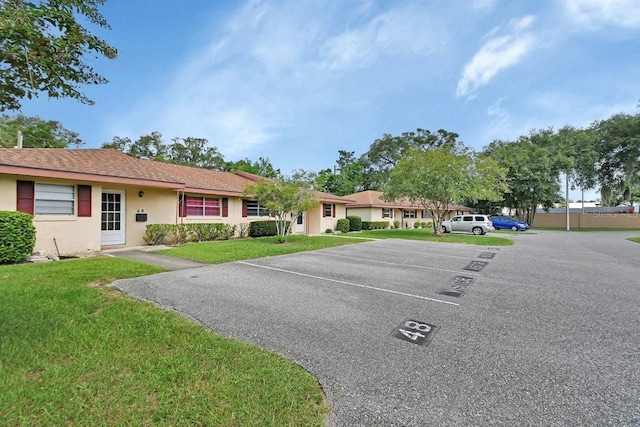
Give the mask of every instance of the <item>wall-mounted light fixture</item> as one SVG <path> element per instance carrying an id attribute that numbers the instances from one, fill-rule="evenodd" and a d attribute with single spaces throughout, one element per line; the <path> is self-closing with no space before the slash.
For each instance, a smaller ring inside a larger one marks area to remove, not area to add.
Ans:
<path id="1" fill-rule="evenodd" d="M 138 194 L 141 199 L 144 195 L 144 191 L 139 191 L 139 192 Z"/>

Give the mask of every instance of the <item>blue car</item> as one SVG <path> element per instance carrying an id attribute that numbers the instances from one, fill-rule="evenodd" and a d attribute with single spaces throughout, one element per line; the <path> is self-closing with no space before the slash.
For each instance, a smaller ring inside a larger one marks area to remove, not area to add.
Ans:
<path id="1" fill-rule="evenodd" d="M 493 224 L 493 227 L 497 230 L 504 229 L 508 229 L 514 231 L 524 231 L 530 229 L 529 225 L 525 222 L 519 221 L 509 217 L 505 216 L 491 216 L 490 218 Z"/>

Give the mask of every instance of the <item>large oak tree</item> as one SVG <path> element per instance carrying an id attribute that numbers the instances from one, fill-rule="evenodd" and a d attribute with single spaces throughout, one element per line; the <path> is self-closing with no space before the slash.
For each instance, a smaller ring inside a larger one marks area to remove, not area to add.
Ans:
<path id="1" fill-rule="evenodd" d="M 100 55 L 113 60 L 117 55 L 117 50 L 102 39 L 92 34 L 80 22 L 84 21 L 102 28 L 110 29 L 109 25 L 97 8 L 104 4 L 104 0 L 45 0 L 34 2 L 19 0 L 0 0 L 0 111 L 20 109 L 23 98 L 32 98 L 44 93 L 53 98 L 71 98 L 87 104 L 94 104 L 80 89 L 81 84 L 103 84 L 109 81 L 94 71 L 93 67 L 87 64 L 87 58 L 96 58 Z"/>

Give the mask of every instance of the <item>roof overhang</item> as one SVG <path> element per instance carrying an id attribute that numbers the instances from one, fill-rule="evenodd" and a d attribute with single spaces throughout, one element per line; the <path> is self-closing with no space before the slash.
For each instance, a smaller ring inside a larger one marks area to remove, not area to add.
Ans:
<path id="1" fill-rule="evenodd" d="M 123 177 L 91 174 L 45 169 L 31 168 L 15 166 L 0 165 L 0 173 L 28 177 L 53 178 L 80 181 L 115 184 L 130 185 L 177 190 L 184 189 L 184 183 L 151 180 Z"/>

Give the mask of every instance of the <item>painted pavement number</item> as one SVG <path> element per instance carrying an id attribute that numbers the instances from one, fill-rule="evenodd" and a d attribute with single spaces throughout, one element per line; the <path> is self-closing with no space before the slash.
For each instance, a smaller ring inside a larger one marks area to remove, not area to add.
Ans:
<path id="1" fill-rule="evenodd" d="M 488 263 L 489 262 L 479 261 L 472 261 L 463 269 L 476 272 L 480 272 Z"/>
<path id="2" fill-rule="evenodd" d="M 492 259 L 495 257 L 496 253 L 494 252 L 483 252 L 477 257 L 485 259 Z"/>
<path id="3" fill-rule="evenodd" d="M 391 335 L 402 340 L 419 345 L 428 345 L 439 328 L 438 326 L 425 323 L 410 319 L 408 319 L 400 324 L 392 333 Z"/>
<path id="4" fill-rule="evenodd" d="M 449 296 L 458 297 L 463 296 L 467 289 L 469 285 L 473 282 L 474 278 L 466 276 L 455 276 L 451 281 L 448 287 L 441 290 L 437 293 Z"/>

